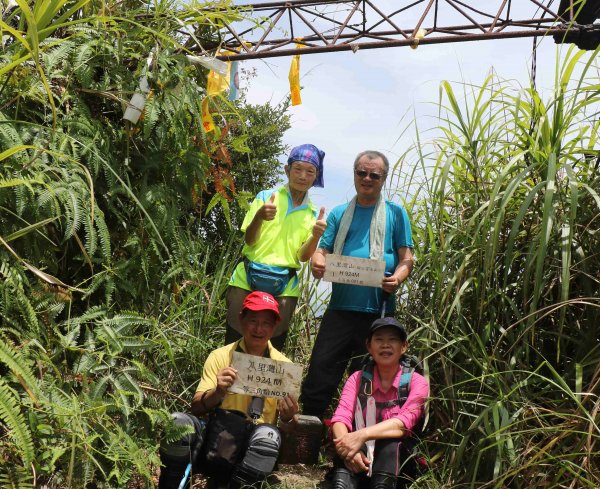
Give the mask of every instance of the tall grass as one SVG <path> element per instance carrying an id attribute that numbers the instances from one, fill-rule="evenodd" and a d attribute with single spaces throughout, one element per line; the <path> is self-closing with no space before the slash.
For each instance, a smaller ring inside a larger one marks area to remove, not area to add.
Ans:
<path id="1" fill-rule="evenodd" d="M 600 487 L 600 347 L 598 326 L 600 319 L 600 214 L 599 135 L 600 84 L 597 53 L 587 54 L 570 50 L 563 62 L 557 64 L 554 89 L 544 96 L 532 88 L 520 89 L 491 75 L 480 87 L 442 83 L 439 105 L 439 136 L 425 145 L 421 140 L 401 163 L 414 166 L 407 183 L 417 190 L 412 213 L 418 263 L 409 283 L 408 307 L 399 311 L 411 327 L 412 345 L 425 356 L 432 387 L 427 446 L 433 462 L 433 472 L 423 479 L 423 487 Z"/>

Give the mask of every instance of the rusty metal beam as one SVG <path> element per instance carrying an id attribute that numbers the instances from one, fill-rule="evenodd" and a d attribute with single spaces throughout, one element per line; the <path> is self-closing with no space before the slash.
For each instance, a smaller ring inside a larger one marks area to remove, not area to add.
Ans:
<path id="1" fill-rule="evenodd" d="M 572 21 L 573 9 L 559 9 L 560 0 L 439 0 L 396 0 L 386 2 L 388 13 L 378 0 L 287 0 L 237 6 L 248 20 L 227 24 L 221 32 L 221 42 L 218 48 L 234 54 L 217 56 L 224 60 L 238 60 L 307 54 L 402 46 L 433 44 L 554 35 L 561 36 L 569 29 L 574 33 L 600 29 L 599 25 L 579 25 Z M 416 40 L 420 29 L 424 37 Z"/>

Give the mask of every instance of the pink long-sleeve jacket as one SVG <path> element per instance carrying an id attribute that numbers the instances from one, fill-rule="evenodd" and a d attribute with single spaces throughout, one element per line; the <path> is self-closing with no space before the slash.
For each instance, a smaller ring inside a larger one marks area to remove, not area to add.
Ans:
<path id="1" fill-rule="evenodd" d="M 426 379 L 415 371 L 411 377 L 408 398 L 402 407 L 395 406 L 386 408 L 377 408 L 377 420 L 383 421 L 394 418 L 401 420 L 407 430 L 411 431 L 414 427 L 423 413 L 424 404 L 429 395 L 429 385 Z M 352 374 L 345 383 L 339 403 L 330 423 L 341 422 L 346 426 L 349 431 L 353 431 L 354 412 L 360 386 L 360 370 Z M 397 399 L 399 383 L 403 369 L 399 368 L 392 385 L 385 393 L 381 389 L 381 385 L 377 369 L 375 369 L 373 383 L 373 396 L 376 402 L 385 402 Z"/>

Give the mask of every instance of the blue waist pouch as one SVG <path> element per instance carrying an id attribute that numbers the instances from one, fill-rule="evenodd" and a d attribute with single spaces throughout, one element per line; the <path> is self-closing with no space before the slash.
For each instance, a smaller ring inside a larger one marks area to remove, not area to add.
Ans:
<path id="1" fill-rule="evenodd" d="M 245 259 L 244 262 L 248 283 L 252 290 L 256 290 L 269 293 L 274 296 L 279 296 L 286 289 L 287 285 L 292 278 L 296 276 L 296 271 L 295 269 L 263 264 Z"/>

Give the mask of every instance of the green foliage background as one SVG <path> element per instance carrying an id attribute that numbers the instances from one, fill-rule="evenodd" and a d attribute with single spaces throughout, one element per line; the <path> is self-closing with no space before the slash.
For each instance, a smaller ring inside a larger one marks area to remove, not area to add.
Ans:
<path id="1" fill-rule="evenodd" d="M 404 181 L 404 191 L 417 189 L 412 204 L 418 264 L 411 278 L 403 318 L 411 325 L 413 346 L 423 353 L 433 387 L 427 447 L 436 470 L 423 478 L 423 487 L 438 487 L 440 480 L 450 487 L 598 487 L 600 483 L 600 336 L 600 259 L 599 250 L 600 182 L 599 133 L 600 87 L 598 75 L 598 53 L 570 50 L 557 65 L 554 88 L 543 96 L 532 87 L 521 89 L 492 75 L 480 86 L 441 84 L 439 106 L 439 136 L 430 142 L 419 141 L 405 156 L 401 166 L 413 168 Z"/>
<path id="2" fill-rule="evenodd" d="M 152 487 L 160 436 L 176 436 L 168 421 L 170 411 L 185 409 L 196 385 L 200 366 L 209 351 L 222 342 L 224 313 L 223 292 L 241 250 L 237 230 L 250 196 L 278 181 L 283 132 L 290 126 L 285 106 L 258 106 L 216 98 L 212 103 L 219 130 L 207 135 L 202 130 L 200 102 L 205 95 L 206 72 L 186 62 L 187 50 L 215 45 L 219 24 L 238 15 L 227 2 L 210 2 L 211 12 L 200 2 L 118 2 L 51 0 L 29 3 L 19 0 L 16 8 L 2 13 L 0 66 L 0 476 L 1 487 L 124 487 L 135 481 Z M 439 105 L 439 136 L 430 142 L 420 140 L 399 160 L 390 190 L 409 196 L 418 261 L 397 314 L 410 326 L 412 350 L 422 355 L 433 388 L 424 446 L 433 467 L 413 487 L 600 487 L 600 473 L 599 233 L 600 197 L 598 130 L 599 87 L 597 53 L 571 52 L 558 67 L 554 92 L 544 96 L 492 77 L 479 87 L 442 84 Z M 290 338 L 289 353 L 302 363 L 308 356 L 322 298 L 304 268 L 304 291 Z M 151 89 L 142 121 L 133 127 L 121 119 L 125 106 L 137 87 L 149 52 L 154 56 L 147 75 Z"/>
<path id="3" fill-rule="evenodd" d="M 197 383 L 199 362 L 222 336 L 222 293 L 241 246 L 236 231 L 248 200 L 260 189 L 274 185 L 280 173 L 279 157 L 285 150 L 281 137 L 289 125 L 286 104 L 257 106 L 216 97 L 211 103 L 218 130 L 207 135 L 202 129 L 201 102 L 206 94 L 206 70 L 190 65 L 185 54 L 215 42 L 218 25 L 237 16 L 226 1 L 219 4 L 223 10 L 210 12 L 215 3 L 55 1 L 23 3 L 3 12 L 1 27 L 3 49 L 0 58 L 0 317 L 0 487 L 26 487 L 46 482 L 56 487 L 123 487 L 135 476 L 151 483 L 153 467 L 158 467 L 157 444 L 174 402 L 190 400 L 189 390 Z M 143 117 L 135 126 L 122 119 L 127 103 L 136 90 L 149 53 L 154 53 L 147 75 L 150 88 Z"/>

